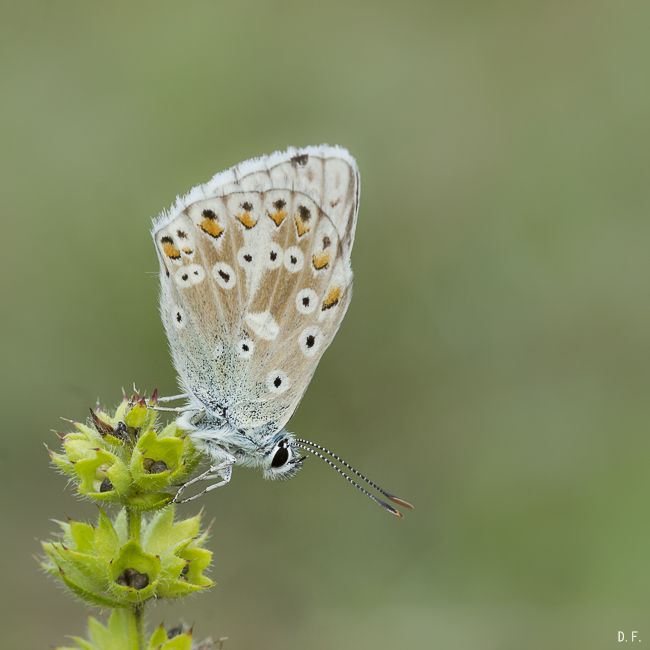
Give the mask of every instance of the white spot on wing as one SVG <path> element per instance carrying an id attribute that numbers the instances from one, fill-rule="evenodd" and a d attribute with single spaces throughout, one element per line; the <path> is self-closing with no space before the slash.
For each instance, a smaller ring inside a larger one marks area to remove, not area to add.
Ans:
<path id="1" fill-rule="evenodd" d="M 284 265 L 287 270 L 292 273 L 298 272 L 303 268 L 304 262 L 304 256 L 299 247 L 293 246 L 287 248 L 284 255 Z"/>
<path id="2" fill-rule="evenodd" d="M 185 327 L 185 315 L 183 311 L 178 306 L 174 306 L 172 312 L 172 319 L 174 324 L 177 329 L 181 329 Z"/>
<path id="3" fill-rule="evenodd" d="M 298 343 L 303 354 L 307 357 L 313 357 L 320 348 L 322 340 L 322 334 L 320 329 L 315 326 L 311 326 L 304 329 L 300 334 L 298 338 Z"/>
<path id="4" fill-rule="evenodd" d="M 266 386 L 270 393 L 279 394 L 286 392 L 290 387 L 290 382 L 286 373 L 280 370 L 274 370 L 267 375 L 266 382 Z"/>
<path id="5" fill-rule="evenodd" d="M 240 340 L 237 344 L 237 356 L 242 359 L 249 359 L 252 355 L 254 351 L 255 345 L 253 341 L 247 338 L 245 338 Z"/>
<path id="6" fill-rule="evenodd" d="M 269 311 L 253 313 L 248 313 L 245 318 L 246 323 L 255 333 L 259 337 L 266 340 L 274 340 L 278 335 L 280 329 L 278 324 Z"/>
<path id="7" fill-rule="evenodd" d="M 306 288 L 298 292 L 296 299 L 296 308 L 299 313 L 304 314 L 310 314 L 316 309 L 318 301 L 318 296 L 314 290 Z"/>
<path id="8" fill-rule="evenodd" d="M 243 268 L 251 268 L 255 260 L 255 256 L 253 254 L 252 249 L 247 247 L 243 247 L 239 249 L 237 254 L 237 258 L 239 265 Z"/>
<path id="9" fill-rule="evenodd" d="M 177 284 L 180 288 L 185 288 L 199 284 L 205 277 L 205 272 L 202 266 L 198 264 L 190 264 L 181 267 L 175 272 L 174 277 Z"/>
<path id="10" fill-rule="evenodd" d="M 236 278 L 235 273 L 231 266 L 224 262 L 217 262 L 212 269 L 212 274 L 220 287 L 227 290 L 232 289 L 236 283 Z"/>
<path id="11" fill-rule="evenodd" d="M 281 247 L 275 242 L 271 242 L 268 246 L 266 256 L 266 264 L 267 268 L 271 269 L 275 269 L 279 268 L 282 264 L 283 260 L 283 252 Z"/>

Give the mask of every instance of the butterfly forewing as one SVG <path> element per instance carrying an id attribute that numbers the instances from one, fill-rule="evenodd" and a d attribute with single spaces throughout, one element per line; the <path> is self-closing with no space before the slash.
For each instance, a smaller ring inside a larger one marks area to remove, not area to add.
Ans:
<path id="1" fill-rule="evenodd" d="M 329 216 L 348 254 L 352 247 L 359 203 L 359 175 L 355 161 L 344 148 L 320 146 L 295 149 L 248 161 L 216 176 L 205 186 L 207 194 L 220 195 L 238 191 L 250 191 L 265 192 L 275 188 L 289 189 L 306 194 Z"/>
<path id="2" fill-rule="evenodd" d="M 337 156 L 340 150 L 319 148 L 288 152 L 246 163 L 217 176 L 223 183 L 215 186 L 215 180 L 191 192 L 185 205 L 177 204 L 175 212 L 158 221 L 153 233 L 161 265 L 161 311 L 180 381 L 209 410 L 226 413 L 233 426 L 251 430 L 261 427 L 280 429 L 293 413 L 309 382 L 319 360 L 338 329 L 350 299 L 352 276 L 349 261 L 356 217 L 358 184 L 356 168 L 349 155 Z"/>

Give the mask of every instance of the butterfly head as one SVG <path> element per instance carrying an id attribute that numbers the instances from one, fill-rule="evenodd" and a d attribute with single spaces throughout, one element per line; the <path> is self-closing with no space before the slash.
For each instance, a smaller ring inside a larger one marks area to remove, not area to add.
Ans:
<path id="1" fill-rule="evenodd" d="M 292 435 L 285 431 L 281 431 L 273 436 L 265 446 L 265 451 L 262 465 L 264 478 L 273 480 L 290 478 L 296 474 L 301 468 L 306 457 L 301 454 Z"/>

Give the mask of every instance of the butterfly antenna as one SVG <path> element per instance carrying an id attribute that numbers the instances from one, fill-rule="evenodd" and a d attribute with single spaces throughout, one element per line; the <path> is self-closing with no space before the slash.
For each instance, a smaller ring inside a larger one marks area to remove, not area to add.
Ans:
<path id="1" fill-rule="evenodd" d="M 307 441 L 297 441 L 297 446 L 322 460 L 327 464 L 356 488 L 376 503 L 396 517 L 401 518 L 403 517 L 402 513 L 391 505 L 380 499 L 361 485 L 335 464 L 332 460 L 312 447 Z"/>
<path id="2" fill-rule="evenodd" d="M 354 467 L 338 455 L 330 450 L 316 443 L 306 440 L 297 438 L 296 441 L 301 444 L 310 446 L 319 450 L 337 461 L 345 467 L 351 472 L 357 476 L 384 496 L 395 503 L 409 509 L 414 509 L 413 505 L 407 501 L 388 492 L 364 475 Z"/>

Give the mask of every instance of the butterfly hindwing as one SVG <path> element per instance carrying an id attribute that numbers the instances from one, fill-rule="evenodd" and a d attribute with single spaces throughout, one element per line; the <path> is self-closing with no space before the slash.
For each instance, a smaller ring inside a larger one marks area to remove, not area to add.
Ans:
<path id="1" fill-rule="evenodd" d="M 358 174 L 350 155 L 339 149 L 321 147 L 288 152 L 241 164 L 206 184 L 195 189 L 155 224 L 153 235 L 161 264 L 161 313 L 182 385 L 209 409 L 218 412 L 225 408 L 233 425 L 250 431 L 262 427 L 281 428 L 291 416 L 304 392 L 321 357 L 337 331 L 351 297 L 352 274 L 349 261 L 357 210 Z"/>

